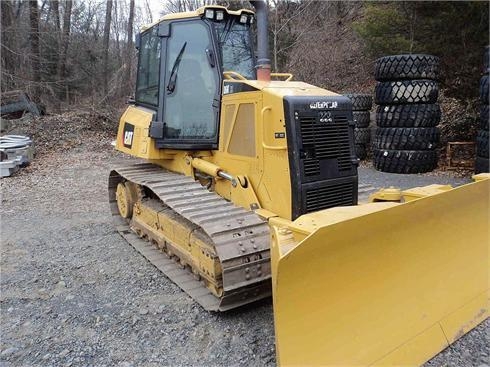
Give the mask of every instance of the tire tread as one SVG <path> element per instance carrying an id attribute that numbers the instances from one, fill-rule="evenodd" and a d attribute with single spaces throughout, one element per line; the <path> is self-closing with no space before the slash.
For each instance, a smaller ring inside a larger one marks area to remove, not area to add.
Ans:
<path id="1" fill-rule="evenodd" d="M 377 82 L 375 89 L 375 102 L 378 104 L 396 104 L 419 103 L 434 103 L 437 101 L 439 90 L 437 82 L 426 79 L 416 79 L 412 80 L 405 80 L 385 82 Z"/>
<path id="2" fill-rule="evenodd" d="M 440 136 L 439 128 L 377 128 L 374 143 L 374 147 L 377 149 L 402 150 L 432 150 L 437 148 Z"/>
<path id="3" fill-rule="evenodd" d="M 374 167 L 382 172 L 406 174 L 422 173 L 431 171 L 437 167 L 438 158 L 436 150 L 417 151 L 411 150 L 394 150 L 374 149 L 373 153 Z"/>
<path id="4" fill-rule="evenodd" d="M 433 127 L 439 124 L 441 117 L 441 110 L 439 104 L 433 103 L 435 104 L 411 104 L 389 105 L 378 105 L 376 112 L 376 124 L 380 127 Z"/>
<path id="5" fill-rule="evenodd" d="M 412 79 L 426 79 L 437 80 L 439 75 L 439 58 L 433 55 L 421 54 L 404 54 L 400 55 L 386 56 L 375 61 L 375 79 L 378 81 L 382 81 Z"/>

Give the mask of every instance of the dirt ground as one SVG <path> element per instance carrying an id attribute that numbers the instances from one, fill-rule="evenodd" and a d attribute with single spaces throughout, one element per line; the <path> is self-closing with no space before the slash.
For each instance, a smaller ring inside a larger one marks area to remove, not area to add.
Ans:
<path id="1" fill-rule="evenodd" d="M 114 152 L 110 144 L 114 132 L 83 129 L 71 132 L 71 143 L 45 144 L 44 138 L 38 137 L 40 153 L 32 164 L 15 175 L 1 180 L 1 270 L 0 323 L 1 329 L 0 366 L 269 366 L 275 365 L 273 318 L 271 301 L 267 300 L 224 314 L 206 313 L 124 241 L 113 228 L 107 202 L 107 177 L 110 166 L 128 158 Z M 490 351 L 488 340 L 490 325 L 488 320 L 430 361 L 427 366 L 488 366 Z M 361 196 L 365 196 L 376 188 L 392 184 L 404 187 L 440 182 L 459 184 L 470 181 L 464 177 L 456 178 L 446 174 L 435 174 L 407 176 L 383 174 L 363 166 L 360 170 Z"/>

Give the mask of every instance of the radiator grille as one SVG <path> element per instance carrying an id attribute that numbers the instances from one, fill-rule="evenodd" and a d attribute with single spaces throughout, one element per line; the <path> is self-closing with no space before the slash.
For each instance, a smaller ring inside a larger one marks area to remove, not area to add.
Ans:
<path id="1" fill-rule="evenodd" d="M 320 160 L 327 159 L 336 159 L 338 164 L 338 169 L 340 172 L 345 171 L 351 171 L 352 165 L 350 154 L 349 133 L 349 128 L 348 121 L 346 116 L 335 116 L 332 122 L 327 123 L 319 122 L 318 116 L 299 116 L 300 128 L 302 145 L 304 153 L 303 161 L 304 173 L 306 177 L 316 176 L 320 174 Z"/>
<path id="2" fill-rule="evenodd" d="M 338 206 L 353 205 L 353 198 L 354 182 L 344 182 L 331 185 L 323 186 L 319 188 L 309 189 L 306 192 L 306 213 L 325 209 Z"/>

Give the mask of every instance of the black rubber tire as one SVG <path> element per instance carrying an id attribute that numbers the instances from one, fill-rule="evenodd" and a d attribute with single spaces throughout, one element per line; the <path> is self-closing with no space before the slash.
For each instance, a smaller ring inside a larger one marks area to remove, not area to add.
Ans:
<path id="1" fill-rule="evenodd" d="M 408 174 L 429 172 L 436 168 L 438 159 L 437 151 L 433 150 L 428 151 L 392 150 L 384 150 L 374 149 L 373 153 L 374 167 L 383 172 Z"/>
<path id="2" fill-rule="evenodd" d="M 402 150 L 431 150 L 436 149 L 440 136 L 439 129 L 433 127 L 431 128 L 377 128 L 373 146 L 377 149 Z"/>
<path id="3" fill-rule="evenodd" d="M 441 117 L 441 111 L 438 104 L 402 104 L 398 105 L 378 105 L 376 113 L 376 122 L 378 127 L 433 127 L 439 124 Z"/>
<path id="4" fill-rule="evenodd" d="M 372 96 L 367 94 L 348 93 L 348 94 L 343 95 L 350 99 L 352 104 L 352 110 L 359 111 L 363 111 L 370 110 L 372 107 Z"/>
<path id="5" fill-rule="evenodd" d="M 481 129 L 488 131 L 489 131 L 489 105 L 482 105 L 480 109 L 480 123 Z"/>
<path id="6" fill-rule="evenodd" d="M 479 130 L 477 133 L 476 143 L 477 149 L 477 156 L 483 157 L 485 158 L 489 158 L 489 132 L 484 130 Z"/>
<path id="7" fill-rule="evenodd" d="M 477 155 L 475 162 L 475 173 L 479 173 L 490 172 L 490 161 L 488 158 L 478 157 Z"/>
<path id="8" fill-rule="evenodd" d="M 358 159 L 362 160 L 366 159 L 367 155 L 367 151 L 366 146 L 365 144 L 355 144 L 355 152 Z"/>
<path id="9" fill-rule="evenodd" d="M 370 140 L 370 129 L 368 128 L 355 128 L 354 131 L 355 144 L 369 144 Z"/>
<path id="10" fill-rule="evenodd" d="M 439 58 L 433 55 L 419 54 L 405 54 L 399 55 L 387 56 L 377 59 L 375 63 L 375 79 L 378 81 L 388 81 L 410 79 L 426 79 L 437 80 L 439 75 Z"/>
<path id="11" fill-rule="evenodd" d="M 355 124 L 356 128 L 365 128 L 369 126 L 370 122 L 370 112 L 368 111 L 353 111 L 353 117 Z"/>
<path id="12" fill-rule="evenodd" d="M 408 80 L 385 82 L 378 82 L 375 88 L 375 102 L 378 104 L 395 104 L 418 103 L 434 103 L 437 101 L 439 89 L 436 81 L 425 79 L 418 79 L 414 80 Z"/>
<path id="13" fill-rule="evenodd" d="M 482 77 L 480 80 L 480 94 L 481 102 L 488 105 L 489 103 L 489 76 L 488 74 L 483 76 Z"/>

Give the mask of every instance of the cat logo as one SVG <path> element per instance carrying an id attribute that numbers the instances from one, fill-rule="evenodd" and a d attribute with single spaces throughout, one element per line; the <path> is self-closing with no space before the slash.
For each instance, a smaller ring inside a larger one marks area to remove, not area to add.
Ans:
<path id="1" fill-rule="evenodd" d="M 131 146 L 132 144 L 133 132 L 127 131 L 126 131 L 124 135 L 124 145 L 128 145 Z"/>
<path id="2" fill-rule="evenodd" d="M 124 126 L 124 128 L 123 133 L 124 131 L 123 138 L 123 144 L 125 147 L 130 148 L 132 147 L 133 138 L 134 134 L 134 125 L 130 124 L 126 122 Z"/>

